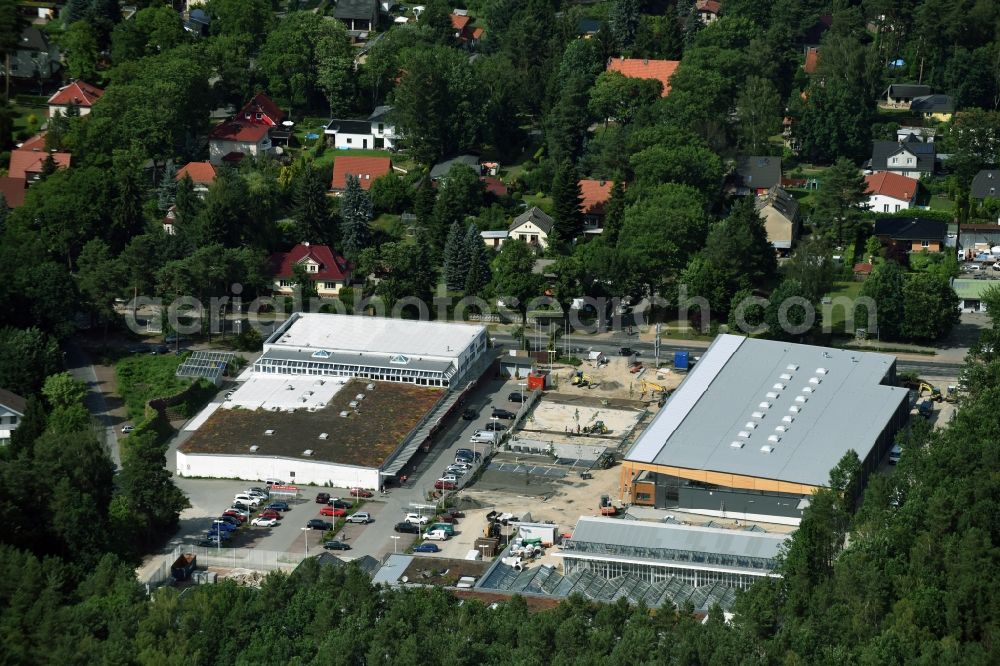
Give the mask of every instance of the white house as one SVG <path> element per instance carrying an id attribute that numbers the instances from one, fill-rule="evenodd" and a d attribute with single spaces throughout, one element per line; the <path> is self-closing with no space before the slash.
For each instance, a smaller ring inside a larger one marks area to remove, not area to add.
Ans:
<path id="1" fill-rule="evenodd" d="M 866 191 L 869 196 L 867 204 L 868 209 L 878 213 L 890 213 L 908 209 L 915 205 L 919 187 L 918 180 L 887 171 L 884 171 L 865 176 Z"/>
<path id="2" fill-rule="evenodd" d="M 7 390 L 0 389 L 0 445 L 8 445 L 12 434 L 14 430 L 16 430 L 25 414 L 26 407 L 26 403 L 25 399 Z"/>
<path id="3" fill-rule="evenodd" d="M 228 161 L 238 161 L 248 155 L 256 158 L 272 151 L 269 126 L 242 120 L 232 120 L 223 123 L 214 128 L 209 136 L 209 154 L 210 162 L 214 165 L 218 165 Z"/>
<path id="4" fill-rule="evenodd" d="M 77 80 L 61 88 L 48 99 L 49 117 L 53 117 L 58 114 L 66 115 L 71 107 L 76 109 L 80 117 L 89 114 L 93 105 L 104 94 L 104 90 L 84 82 Z"/>
<path id="5" fill-rule="evenodd" d="M 515 218 L 508 229 L 508 238 L 520 240 L 532 245 L 545 249 L 548 244 L 548 237 L 552 230 L 553 224 L 553 219 L 538 208 L 534 207 Z"/>
<path id="6" fill-rule="evenodd" d="M 388 121 L 388 115 L 391 110 L 390 106 L 380 106 L 365 120 L 354 120 L 332 119 L 324 131 L 327 145 L 337 149 L 394 149 L 397 138 L 394 125 Z"/>

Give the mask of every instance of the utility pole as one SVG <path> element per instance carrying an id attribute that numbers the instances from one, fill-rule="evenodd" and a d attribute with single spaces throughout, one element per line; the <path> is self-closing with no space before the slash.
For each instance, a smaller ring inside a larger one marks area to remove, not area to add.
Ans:
<path id="1" fill-rule="evenodd" d="M 655 359 L 655 368 L 658 369 L 659 367 L 659 358 L 661 342 L 660 338 L 661 332 L 662 323 L 657 323 L 655 327 L 654 351 Z"/>

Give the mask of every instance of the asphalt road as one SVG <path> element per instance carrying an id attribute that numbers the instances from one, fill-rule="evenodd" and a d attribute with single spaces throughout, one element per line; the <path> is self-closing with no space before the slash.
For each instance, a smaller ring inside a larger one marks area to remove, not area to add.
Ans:
<path id="1" fill-rule="evenodd" d="M 64 348 L 66 369 L 76 379 L 87 385 L 87 393 L 85 397 L 85 405 L 95 419 L 100 423 L 103 435 L 103 443 L 116 468 L 120 469 L 121 461 L 114 417 L 111 415 L 104 397 L 100 390 L 97 376 L 91 361 L 84 351 L 71 340 L 67 340 Z"/>

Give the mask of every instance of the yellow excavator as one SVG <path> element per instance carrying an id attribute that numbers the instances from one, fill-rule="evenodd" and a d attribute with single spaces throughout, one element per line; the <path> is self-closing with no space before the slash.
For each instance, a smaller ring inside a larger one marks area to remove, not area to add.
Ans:
<path id="1" fill-rule="evenodd" d="M 648 392 L 653 393 L 658 392 L 664 394 L 668 393 L 668 389 L 661 385 L 644 379 L 642 379 L 641 382 L 642 392 Z"/>
<path id="2" fill-rule="evenodd" d="M 571 382 L 573 386 L 585 387 L 590 386 L 594 384 L 593 378 L 591 376 L 584 373 L 578 370 L 574 375 Z"/>
<path id="3" fill-rule="evenodd" d="M 943 396 L 942 395 L 940 389 L 929 384 L 923 382 L 918 385 L 918 395 L 923 396 L 926 391 L 930 399 L 937 402 L 941 401 Z"/>

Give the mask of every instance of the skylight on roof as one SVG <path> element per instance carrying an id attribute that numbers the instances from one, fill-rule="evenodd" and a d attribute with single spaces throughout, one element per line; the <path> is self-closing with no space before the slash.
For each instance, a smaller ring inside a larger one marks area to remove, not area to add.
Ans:
<path id="1" fill-rule="evenodd" d="M 745 443 L 740 441 L 732 441 L 730 445 L 732 448 L 741 449 L 744 447 Z"/>
<path id="2" fill-rule="evenodd" d="M 799 366 L 794 364 L 790 364 L 786 366 L 786 370 L 792 371 L 796 371 L 797 370 Z"/>
<path id="3" fill-rule="evenodd" d="M 821 383 L 822 379 L 819 377 L 812 377 L 808 380 L 810 384 L 817 385 Z"/>
<path id="4" fill-rule="evenodd" d="M 785 385 L 781 383 L 776 383 L 771 387 L 774 389 L 780 391 L 785 389 Z"/>
<path id="5" fill-rule="evenodd" d="M 792 377 L 792 375 L 788 373 L 783 373 L 778 377 L 782 380 L 790 380 Z"/>
<path id="6" fill-rule="evenodd" d="M 763 402 L 759 403 L 758 407 L 765 410 L 770 408 L 771 404 L 771 403 L 764 401 L 766 402 Z"/>
<path id="7" fill-rule="evenodd" d="M 774 451 L 774 447 L 773 447 L 769 445 L 765 445 L 760 448 L 761 453 L 762 452 L 768 454 Z"/>

